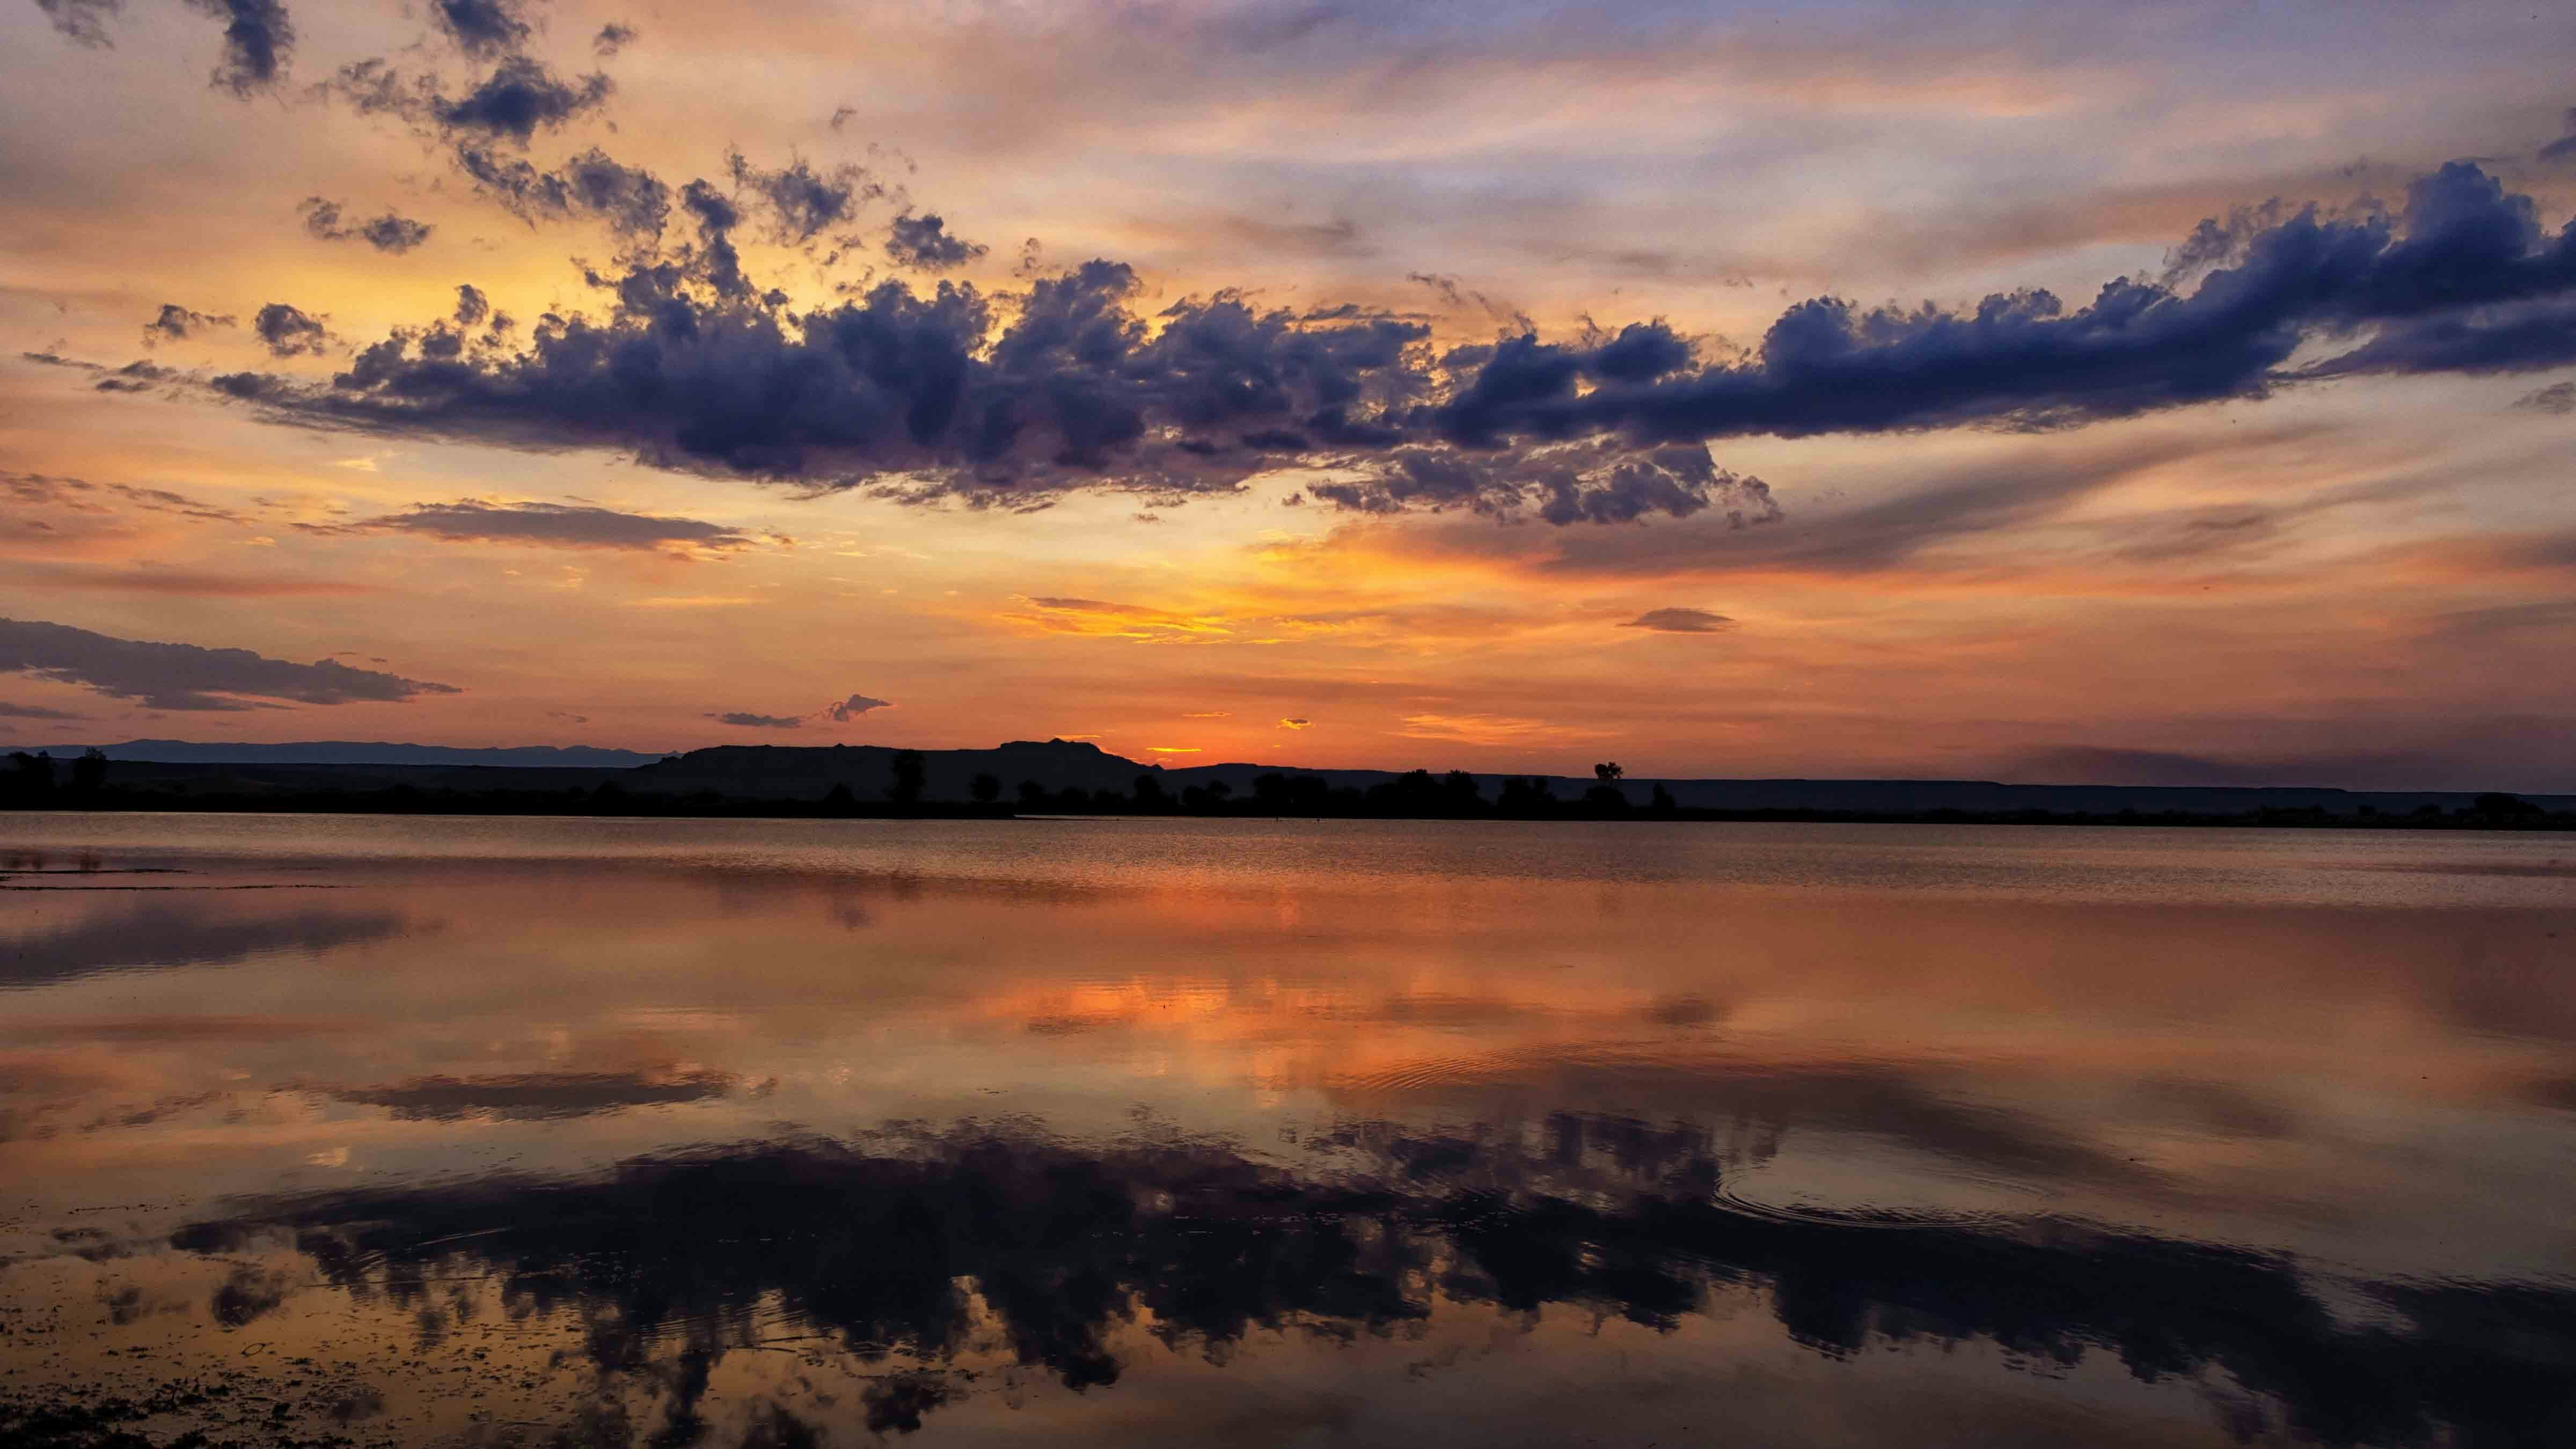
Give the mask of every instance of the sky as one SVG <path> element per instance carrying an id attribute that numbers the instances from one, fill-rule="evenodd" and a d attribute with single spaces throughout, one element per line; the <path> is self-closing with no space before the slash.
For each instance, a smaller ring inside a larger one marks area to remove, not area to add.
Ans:
<path id="1" fill-rule="evenodd" d="M 473 0 L 0 0 L 0 739 L 384 739 L 460 745 L 988 744 L 1063 736 L 1146 761 L 1572 772 L 1615 758 L 1631 776 L 1860 776 L 2576 790 L 2576 489 L 2576 11 L 2540 4 L 1352 4 Z"/>

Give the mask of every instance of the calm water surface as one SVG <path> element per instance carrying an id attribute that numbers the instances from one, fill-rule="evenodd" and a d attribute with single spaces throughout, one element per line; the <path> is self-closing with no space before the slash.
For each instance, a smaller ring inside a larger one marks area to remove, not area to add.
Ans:
<path id="1" fill-rule="evenodd" d="M 2576 840 L 2542 835 L 1511 823 L 525 821 L 0 814 L 0 1441 L 90 1445 L 117 1428 L 150 1442 L 507 1446 L 980 1444 L 2569 1445 L 2576 1422 Z"/>

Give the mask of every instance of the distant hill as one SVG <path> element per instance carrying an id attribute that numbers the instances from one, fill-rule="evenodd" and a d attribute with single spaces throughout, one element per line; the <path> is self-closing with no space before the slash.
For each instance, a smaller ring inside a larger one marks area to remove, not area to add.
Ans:
<path id="1" fill-rule="evenodd" d="M 624 750 L 581 746 L 522 746 L 491 748 L 466 748 L 387 742 L 319 741 L 281 743 L 204 743 L 170 740 L 140 739 L 98 746 L 111 760 L 195 764 L 425 765 L 625 769 L 657 762 L 661 755 Z M 30 752 L 45 750 L 60 760 L 79 756 L 90 745 L 12 746 Z"/>
<path id="2" fill-rule="evenodd" d="M 431 790 L 527 792 L 592 791 L 609 784 L 634 797 L 714 796 L 733 801 L 817 802 L 838 785 L 860 802 L 884 802 L 898 746 L 725 745 L 669 755 L 580 747 L 467 748 L 335 741 L 255 746 L 142 740 L 102 747 L 118 765 L 110 783 L 190 794 L 288 795 L 408 786 Z M 1721 811 L 1808 811 L 1860 816 L 1917 816 L 1946 810 L 1988 816 L 2035 811 L 2066 815 L 2162 814 L 2243 815 L 2265 810 L 2320 810 L 2338 815 L 2404 815 L 2425 806 L 2461 811 L 2478 797 L 2465 791 L 2353 791 L 2314 787 L 2084 785 L 1889 779 L 1626 779 L 1617 786 L 1631 806 L 1645 807 L 1659 786 L 1683 809 Z M 996 778 L 1005 804 L 1017 801 L 1024 781 L 1054 796 L 1071 789 L 1129 795 L 1140 777 L 1153 776 L 1168 795 L 1222 781 L 1238 802 L 1250 800 L 1262 775 L 1313 776 L 1334 789 L 1366 790 L 1396 779 L 1400 772 L 1225 763 L 1174 768 L 1123 758 L 1084 741 L 1014 741 L 988 749 L 922 751 L 925 802 L 965 802 L 978 775 Z M 1507 780 L 1540 780 L 1558 801 L 1576 801 L 1597 784 L 1593 778 L 1473 773 L 1481 797 L 1493 802 Z M 2524 794 L 2521 798 L 2548 811 L 2576 810 L 2576 796 Z M 57 761 L 77 756 L 85 746 L 51 746 Z"/>

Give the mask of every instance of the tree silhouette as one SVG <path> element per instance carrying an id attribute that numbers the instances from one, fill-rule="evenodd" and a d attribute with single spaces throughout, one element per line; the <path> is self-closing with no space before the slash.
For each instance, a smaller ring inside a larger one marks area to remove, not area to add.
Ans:
<path id="1" fill-rule="evenodd" d="M 1604 783 L 1616 782 L 1624 777 L 1624 768 L 1615 762 L 1596 763 L 1593 769 L 1596 779 Z"/>
<path id="2" fill-rule="evenodd" d="M 1144 809 L 1160 809 L 1165 807 L 1169 798 L 1166 794 L 1159 778 L 1153 775 L 1140 775 L 1134 783 L 1134 798 L 1138 807 Z"/>
<path id="3" fill-rule="evenodd" d="M 79 794 L 94 795 L 103 787 L 108 772 L 109 761 L 101 749 L 92 746 L 72 763 L 72 786 Z"/>
<path id="4" fill-rule="evenodd" d="M 1044 785 L 1034 779 L 1024 779 L 1015 787 L 1020 805 L 1023 809 L 1043 807 L 1048 801 L 1049 793 Z"/>
<path id="5" fill-rule="evenodd" d="M 989 805 L 999 798 L 1002 786 L 998 777 L 988 772 L 975 775 L 970 783 L 970 795 L 975 802 Z"/>
<path id="6" fill-rule="evenodd" d="M 926 780 L 926 761 L 920 751 L 908 749 L 896 752 L 891 761 L 888 797 L 897 804 L 909 806 L 918 803 L 923 793 Z"/>

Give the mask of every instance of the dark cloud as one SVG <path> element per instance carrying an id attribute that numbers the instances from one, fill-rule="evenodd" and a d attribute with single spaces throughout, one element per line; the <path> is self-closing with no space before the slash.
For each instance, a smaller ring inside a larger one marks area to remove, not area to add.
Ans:
<path id="1" fill-rule="evenodd" d="M 604 25 L 593 38 L 592 47 L 594 54 L 604 59 L 616 56 L 624 48 L 640 39 L 640 32 L 633 26 L 620 22 L 612 22 Z"/>
<path id="2" fill-rule="evenodd" d="M 80 721 L 90 718 L 84 715 L 37 706 L 23 705 L 0 701 L 0 718 L 61 721 Z"/>
<path id="3" fill-rule="evenodd" d="M 405 511 L 355 523 L 312 525 L 313 532 L 409 532 L 450 541 L 512 543 L 556 547 L 680 551 L 728 551 L 756 546 L 757 540 L 734 529 L 698 520 L 623 512 L 600 507 L 536 502 L 505 504 L 468 499 L 450 503 L 418 504 Z"/>
<path id="4" fill-rule="evenodd" d="M 559 77 L 539 61 L 521 54 L 505 58 L 472 92 L 453 100 L 438 98 L 431 103 L 430 114 L 439 125 L 453 132 L 475 133 L 524 145 L 540 130 L 551 130 L 604 104 L 614 88 L 607 75 L 595 73 L 572 82 Z"/>
<path id="5" fill-rule="evenodd" d="M 1683 607 L 1669 607 L 1651 610 L 1620 626 L 1624 628 L 1638 628 L 1658 632 L 1700 634 L 1722 632 L 1732 626 L 1733 620 L 1726 616 L 1702 609 Z"/>
<path id="6" fill-rule="evenodd" d="M 891 707 L 891 702 L 853 693 L 844 700 L 833 703 L 825 707 L 824 713 L 832 722 L 847 723 L 872 710 Z"/>
<path id="7" fill-rule="evenodd" d="M 848 224 L 864 204 L 885 195 L 884 189 L 864 169 L 849 163 L 819 174 L 800 158 L 784 168 L 768 171 L 751 164 L 738 150 L 727 155 L 728 169 L 738 191 L 751 195 L 769 219 L 771 239 L 782 244 L 802 244 L 833 227 Z"/>
<path id="8" fill-rule="evenodd" d="M 2576 287 L 2576 230 L 2543 236 L 2530 198 L 2511 195 L 2475 164 L 2457 161 L 2414 183 L 2402 218 L 2366 210 L 2332 219 L 2312 209 L 2195 244 L 2199 258 L 2221 262 L 2189 294 L 2130 278 L 2106 284 L 2091 305 L 2070 311 L 2051 293 L 2034 290 L 1990 296 L 1970 312 L 1860 308 L 1835 297 L 1799 303 L 1774 323 L 1752 358 L 1695 370 L 1670 368 L 1668 355 L 1638 363 L 1661 371 L 1619 377 L 1604 363 L 1607 350 L 1545 345 L 1530 337 L 1451 354 L 1461 385 L 1432 412 L 1438 430 L 1467 447 L 1617 430 L 1648 438 L 1787 437 L 1971 425 L 2052 428 L 2210 400 L 2256 398 L 2293 378 L 2365 371 L 2500 370 L 2553 364 L 2574 352 L 2565 315 L 2547 301 Z M 2301 372 L 2287 367 L 2301 345 L 2387 328 L 2362 348 Z"/>
<path id="9" fill-rule="evenodd" d="M 2564 124 L 2568 134 L 2541 147 L 2537 154 L 2538 159 L 2547 162 L 2576 160 L 2576 108 L 2570 108 L 2566 113 Z"/>
<path id="10" fill-rule="evenodd" d="M 276 379 L 259 400 L 275 420 L 542 449 L 614 447 L 661 466 L 829 489 L 863 487 L 905 501 L 1032 508 L 1079 489 L 1116 488 L 1159 502 L 1236 489 L 1251 475 L 1296 462 L 1333 472 L 1310 496 L 1356 511 L 1448 509 L 1594 525 L 1715 511 L 1741 525 L 1779 516 L 1762 482 L 1718 469 L 1704 447 L 1710 439 L 1979 427 L 2054 429 L 2196 403 L 2254 399 L 2293 383 L 2363 373 L 2523 370 L 2576 358 L 2576 228 L 2544 235 L 2534 206 L 2470 163 L 2453 163 L 2413 185 L 2403 212 L 2253 209 L 2190 242 L 2193 287 L 2118 279 L 2079 309 L 2035 289 L 1992 296 L 1970 310 L 1862 308 L 1831 296 L 1790 307 L 1751 353 L 1714 360 L 1660 321 L 1548 343 L 1529 330 L 1433 356 L 1420 321 L 1382 313 L 1264 311 L 1232 292 L 1139 314 L 1137 277 L 1123 264 L 1094 260 L 998 299 L 953 282 L 924 293 L 891 281 L 836 306 L 799 311 L 746 276 L 732 238 L 753 205 L 791 239 L 858 195 L 800 165 L 776 172 L 737 167 L 737 199 L 700 180 L 678 193 L 696 240 L 643 250 L 594 282 L 614 299 L 608 316 L 549 318 L 527 348 L 463 360 L 390 338 L 370 367 L 327 389 Z"/>
<path id="11" fill-rule="evenodd" d="M 277 85 L 296 40 L 296 30 L 281 0 L 186 0 L 190 7 L 225 23 L 224 56 L 212 75 L 212 84 L 244 99 Z"/>
<path id="12" fill-rule="evenodd" d="M 491 312 L 487 295 L 472 284 L 461 284 L 458 288 L 458 301 L 453 317 L 460 326 L 471 327 L 483 323 Z"/>
<path id="13" fill-rule="evenodd" d="M 0 672 L 24 672 L 57 682 L 83 685 L 111 697 L 136 700 L 150 708 L 184 711 L 228 711 L 298 704 L 332 705 L 356 702 L 402 702 L 427 694 L 455 694 L 456 687 L 352 668 L 327 659 L 303 664 L 271 658 L 247 650 L 121 639 L 55 623 L 0 619 Z"/>
<path id="14" fill-rule="evenodd" d="M 594 146 L 552 170 L 541 169 L 523 159 L 498 156 L 486 148 L 469 145 L 457 149 L 456 162 L 478 189 L 526 222 L 588 216 L 604 221 L 622 237 L 657 237 L 666 225 L 673 200 L 669 187 L 646 169 L 625 166 Z"/>
<path id="15" fill-rule="evenodd" d="M 374 219 L 352 224 L 344 223 L 341 205 L 316 195 L 305 200 L 298 208 L 308 232 L 318 239 L 329 241 L 364 241 L 383 252 L 402 254 L 424 243 L 434 231 L 433 225 L 402 217 L 390 210 Z"/>
<path id="16" fill-rule="evenodd" d="M 1312 721 L 1302 717 L 1289 717 L 1279 720 L 1279 727 L 1295 731 L 1305 730 L 1312 726 Z"/>
<path id="17" fill-rule="evenodd" d="M 2531 392 L 2518 399 L 2513 405 L 2517 408 L 2557 415 L 2576 413 L 2576 382 L 2560 382 Z"/>
<path id="18" fill-rule="evenodd" d="M 95 48 L 111 47 L 113 43 L 107 27 L 110 19 L 121 14 L 124 0 L 36 0 L 36 4 L 56 30 L 74 43 Z"/>
<path id="19" fill-rule="evenodd" d="M 900 264 L 935 271 L 956 267 L 985 256 L 990 248 L 969 242 L 945 231 L 943 218 L 934 212 L 920 215 L 898 217 L 892 222 L 890 234 L 884 248 L 887 255 Z"/>
<path id="20" fill-rule="evenodd" d="M 154 321 L 144 325 L 142 338 L 146 346 L 157 346 L 160 342 L 184 340 L 209 328 L 230 328 L 238 325 L 238 319 L 230 315 L 213 315 L 202 313 L 174 304 L 164 303 Z"/>
<path id="21" fill-rule="evenodd" d="M 707 717 L 727 725 L 751 728 L 780 729 L 797 729 L 802 727 L 804 716 L 775 716 L 746 712 L 711 713 Z"/>
<path id="22" fill-rule="evenodd" d="M 310 315 L 289 304 L 272 303 L 263 307 L 254 319 L 253 328 L 272 354 L 281 358 L 323 354 L 333 340 L 325 325 L 327 317 Z"/>
<path id="23" fill-rule="evenodd" d="M 323 1094 L 339 1102 L 384 1107 L 396 1120 L 452 1122 L 481 1118 L 515 1121 L 549 1121 L 610 1114 L 636 1107 L 677 1105 L 723 1098 L 738 1082 L 732 1075 L 712 1070 L 662 1073 L 614 1072 L 545 1072 L 471 1078 L 427 1077 L 387 1086 L 331 1089 Z"/>
<path id="24" fill-rule="evenodd" d="M 484 60 L 516 50 L 531 35 L 531 28 L 516 0 L 433 0 L 431 11 L 437 23 L 467 55 Z"/>

